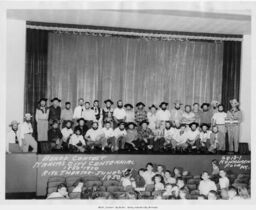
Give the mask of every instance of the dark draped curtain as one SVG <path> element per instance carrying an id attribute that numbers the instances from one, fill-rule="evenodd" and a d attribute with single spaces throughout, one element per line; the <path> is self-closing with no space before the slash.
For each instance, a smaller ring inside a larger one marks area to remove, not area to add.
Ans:
<path id="1" fill-rule="evenodd" d="M 27 29 L 26 38 L 26 61 L 25 84 L 25 104 L 24 108 L 25 113 L 29 112 L 33 115 L 35 114 L 35 110 L 38 104 L 38 102 L 42 97 L 46 97 L 47 93 L 47 63 L 48 41 L 48 31 L 42 30 L 37 30 Z M 33 123 L 35 126 L 34 116 L 33 119 Z M 36 137 L 36 131 L 35 134 Z"/>
<path id="2" fill-rule="evenodd" d="M 229 100 L 235 98 L 239 100 L 240 79 L 240 75 L 241 55 L 241 42 L 235 41 L 226 41 L 224 42 L 223 57 L 223 61 L 222 92 L 222 102 L 226 110 L 230 108 L 230 105 Z"/>

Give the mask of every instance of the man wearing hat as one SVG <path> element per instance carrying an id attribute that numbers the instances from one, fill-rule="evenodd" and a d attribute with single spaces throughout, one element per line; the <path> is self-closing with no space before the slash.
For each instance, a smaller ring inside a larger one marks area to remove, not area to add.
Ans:
<path id="1" fill-rule="evenodd" d="M 85 120 L 86 122 L 86 126 L 90 129 L 92 125 L 93 122 L 96 121 L 95 113 L 93 109 L 91 109 L 90 102 L 86 101 L 88 102 L 85 102 L 85 108 L 83 112 L 82 116 Z"/>
<path id="2" fill-rule="evenodd" d="M 47 99 L 45 98 L 41 98 L 38 104 L 38 106 L 36 110 L 35 119 L 37 123 L 37 131 L 38 137 L 37 135 L 38 142 L 47 141 L 48 122 L 49 114 L 49 110 L 46 105 Z"/>
<path id="3" fill-rule="evenodd" d="M 149 122 L 146 120 L 145 120 L 140 123 L 140 127 L 138 129 L 138 139 L 135 143 L 136 147 L 140 150 L 145 151 L 152 150 L 153 148 L 154 139 L 154 135 L 153 131 L 149 128 L 148 129 Z"/>
<path id="4" fill-rule="evenodd" d="M 191 150 L 192 149 L 196 149 L 198 153 L 199 152 L 200 146 L 200 133 L 198 127 L 199 126 L 198 123 L 194 122 L 193 122 L 189 124 L 190 129 L 187 132 L 187 136 L 188 140 L 187 141 L 189 148 L 190 152 Z"/>
<path id="5" fill-rule="evenodd" d="M 231 101 L 230 99 L 231 108 L 227 113 L 227 118 L 226 122 L 228 134 L 229 152 L 233 152 L 237 153 L 239 148 L 239 141 L 240 125 L 242 118 L 242 114 L 239 108 L 239 101 L 238 103 L 237 99 L 232 99 Z"/>
<path id="6" fill-rule="evenodd" d="M 200 115 L 200 123 L 202 124 L 206 124 L 210 125 L 211 124 L 211 120 L 212 114 L 209 109 L 210 105 L 211 104 L 207 103 L 204 102 L 201 106 L 202 112 L 201 110 L 199 117 Z"/>
<path id="7" fill-rule="evenodd" d="M 16 121 L 12 121 L 10 125 L 11 129 L 7 134 L 6 151 L 8 153 L 17 153 L 22 152 L 21 146 L 22 148 L 22 142 L 20 136 L 20 131 L 18 125 L 20 124 Z"/>
<path id="8" fill-rule="evenodd" d="M 127 133 L 125 129 L 125 122 L 121 122 L 117 125 L 119 126 L 114 130 L 114 134 L 116 139 L 116 142 L 115 147 L 116 145 L 115 151 L 124 150 L 124 148 L 127 138 Z"/>
<path id="9" fill-rule="evenodd" d="M 141 122 L 145 120 L 147 120 L 147 111 L 143 108 L 145 108 L 145 104 L 141 102 L 139 102 L 136 104 L 135 117 L 135 123 L 136 121 L 137 125 L 140 125 Z"/>
<path id="10" fill-rule="evenodd" d="M 124 105 L 126 113 L 126 121 L 125 121 L 126 123 L 130 122 L 134 122 L 135 120 L 135 114 L 133 110 L 133 105 L 129 103 L 128 103 Z"/>
<path id="11" fill-rule="evenodd" d="M 105 105 L 105 106 L 102 111 L 103 123 L 104 124 L 105 122 L 109 122 L 111 123 L 111 127 L 113 127 L 113 122 L 114 120 L 113 115 L 114 109 L 112 108 L 113 102 L 112 100 L 108 99 L 104 101 Z"/>
<path id="12" fill-rule="evenodd" d="M 84 137 L 89 128 L 86 126 L 86 122 L 84 118 L 81 118 L 77 120 L 77 126 L 74 128 L 79 128 L 81 131 L 81 135 Z"/>
<path id="13" fill-rule="evenodd" d="M 136 128 L 137 127 L 136 123 L 132 122 L 129 122 L 127 125 L 127 137 L 125 145 L 125 147 L 128 151 L 137 150 L 136 145 L 135 147 L 134 141 L 136 141 L 138 137 L 138 134 Z"/>
<path id="14" fill-rule="evenodd" d="M 61 114 L 61 119 L 62 127 L 63 129 L 66 123 L 66 121 L 72 121 L 73 117 L 73 112 L 71 108 L 71 104 L 68 100 L 66 103 L 65 101 L 65 107 L 62 109 Z"/>
<path id="15" fill-rule="evenodd" d="M 185 111 L 183 113 L 181 122 L 187 125 L 188 125 L 193 122 L 195 122 L 195 114 L 192 112 L 191 105 L 185 105 Z"/>
<path id="16" fill-rule="evenodd" d="M 212 131 L 208 129 L 210 128 L 209 124 L 205 123 L 203 124 L 201 124 L 200 139 L 200 144 L 199 146 L 201 151 L 205 152 L 208 151 L 208 150 L 210 146 L 210 136 L 212 132 L 210 132 Z"/>
<path id="17" fill-rule="evenodd" d="M 79 98 L 78 101 L 78 106 L 75 107 L 73 117 L 74 120 L 77 120 L 83 117 L 83 113 L 85 109 L 84 103 L 84 99 L 83 98 Z"/>
<path id="18" fill-rule="evenodd" d="M 64 126 L 61 131 L 62 135 L 63 145 L 64 150 L 66 150 L 69 148 L 67 147 L 71 136 L 72 136 L 73 132 L 72 125 L 73 125 L 73 121 L 71 120 L 66 120 Z"/>
<path id="19" fill-rule="evenodd" d="M 90 150 L 94 150 L 95 147 L 97 147 L 104 151 L 106 143 L 105 141 L 104 143 L 104 134 L 101 128 L 99 128 L 99 125 L 97 121 L 95 121 L 92 123 L 92 127 L 86 132 L 85 138 L 86 142 L 89 147 Z"/>
<path id="20" fill-rule="evenodd" d="M 122 100 L 118 100 L 117 102 L 117 106 L 114 110 L 113 114 L 114 120 L 114 128 L 116 128 L 120 122 L 125 122 L 126 120 L 126 113 L 124 107 L 123 109 L 123 104 Z"/>
<path id="21" fill-rule="evenodd" d="M 172 124 L 176 126 L 179 125 L 180 125 L 182 119 L 183 111 L 181 108 L 182 103 L 178 100 L 174 101 L 174 107 L 175 108 L 171 109 L 171 118 L 170 116 Z"/>
<path id="22" fill-rule="evenodd" d="M 61 108 L 59 104 L 60 104 L 61 100 L 58 98 L 56 97 L 51 100 L 52 104 L 49 108 L 49 125 L 51 126 L 54 120 L 56 120 L 60 122 L 61 110 Z"/>
<path id="23" fill-rule="evenodd" d="M 33 130 L 31 122 L 32 115 L 30 113 L 26 113 L 24 122 L 20 124 L 20 137 L 22 141 L 22 148 L 23 152 L 28 152 L 29 150 L 29 146 L 32 147 L 32 152 L 35 152 L 36 154 L 38 146 L 36 141 L 32 135 L 33 134 Z"/>
<path id="24" fill-rule="evenodd" d="M 167 102 L 163 102 L 159 105 L 160 109 L 159 109 L 156 114 L 157 116 L 157 120 L 160 125 L 162 125 L 159 127 L 164 127 L 165 125 L 165 121 L 170 121 L 171 115 L 169 110 L 167 110 L 168 103 Z"/>

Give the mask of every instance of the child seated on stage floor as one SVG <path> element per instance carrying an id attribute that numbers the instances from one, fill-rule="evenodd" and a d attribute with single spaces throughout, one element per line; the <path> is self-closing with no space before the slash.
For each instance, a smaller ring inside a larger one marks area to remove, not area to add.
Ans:
<path id="1" fill-rule="evenodd" d="M 85 150 L 85 145 L 86 147 L 85 141 L 82 135 L 81 134 L 81 129 L 78 127 L 77 126 L 74 130 L 74 134 L 72 134 L 71 138 L 70 136 L 69 145 L 69 150 L 73 152 L 84 152 Z"/>
<path id="2" fill-rule="evenodd" d="M 138 137 L 138 133 L 136 129 L 134 129 L 138 126 L 133 122 L 129 122 L 127 125 L 127 131 L 126 131 L 127 133 L 125 145 L 125 150 L 130 151 L 138 150 L 135 144 L 134 145 L 134 141 L 135 143 Z"/>
<path id="3" fill-rule="evenodd" d="M 187 132 L 187 137 L 188 141 L 187 139 L 188 149 L 190 153 L 193 150 L 197 150 L 195 151 L 199 152 L 200 144 L 200 133 L 198 129 L 199 124 L 195 122 L 191 122 L 193 123 L 189 124 L 189 128 L 190 128 Z"/>
<path id="4" fill-rule="evenodd" d="M 73 131 L 72 126 L 73 122 L 69 120 L 66 120 L 64 124 L 63 123 L 64 128 L 62 128 L 61 132 L 63 136 L 63 147 L 64 151 L 67 151 L 68 149 L 68 145 L 71 135 L 72 137 Z"/>
<path id="5" fill-rule="evenodd" d="M 52 129 L 51 127 L 48 131 L 48 140 L 50 143 L 52 152 L 53 151 L 60 151 L 62 148 L 62 134 L 59 128 L 59 122 L 57 120 L 53 120 L 52 123 Z"/>
<path id="6" fill-rule="evenodd" d="M 182 125 L 176 125 L 178 126 L 175 131 L 173 137 L 172 144 L 172 148 L 176 150 L 176 151 L 180 151 L 183 152 L 187 149 L 188 145 L 187 143 L 188 135 L 187 137 L 186 125 L 184 124 L 180 124 Z"/>
<path id="7" fill-rule="evenodd" d="M 104 144 L 104 149 L 109 148 L 113 153 L 115 150 L 115 141 L 116 143 L 115 134 L 113 128 L 111 127 L 111 123 L 110 121 L 106 121 L 104 125 L 104 128 L 102 128 L 102 131 L 104 135 L 104 141 L 106 144 L 105 146 Z"/>
<path id="8" fill-rule="evenodd" d="M 154 191 L 163 191 L 165 188 L 164 184 L 164 180 L 162 176 L 159 174 L 157 174 L 153 177 L 154 183 L 155 188 Z"/>
<path id="9" fill-rule="evenodd" d="M 216 153 L 225 152 L 225 137 L 223 133 L 221 132 L 219 132 L 217 125 L 214 125 L 212 128 L 212 133 L 210 135 L 210 146 L 208 150 L 208 151 L 212 153 Z"/>
<path id="10" fill-rule="evenodd" d="M 99 125 L 97 121 L 94 121 L 92 124 L 92 128 L 88 130 L 85 136 L 85 138 L 87 145 L 87 149 L 93 152 L 94 148 L 98 148 L 104 151 L 106 143 L 104 138 L 104 134 L 102 130 L 103 129 L 100 129 L 98 125 Z"/>
<path id="11" fill-rule="evenodd" d="M 209 129 L 209 125 L 204 123 L 204 124 L 201 125 L 200 138 L 200 143 L 199 148 L 202 152 L 206 152 L 207 153 L 210 146 L 210 136 L 212 132 Z"/>

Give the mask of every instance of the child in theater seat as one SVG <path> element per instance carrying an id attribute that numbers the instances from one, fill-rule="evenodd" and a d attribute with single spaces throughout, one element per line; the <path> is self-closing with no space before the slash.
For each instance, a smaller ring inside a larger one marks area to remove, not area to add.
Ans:
<path id="1" fill-rule="evenodd" d="M 62 183 L 57 186 L 57 191 L 52 193 L 47 196 L 47 199 L 60 198 L 64 198 L 69 199 L 67 188 L 68 187 L 64 184 Z"/>
<path id="2" fill-rule="evenodd" d="M 144 179 L 145 181 L 145 185 L 150 185 L 154 183 L 152 178 L 156 175 L 155 174 L 153 171 L 153 164 L 151 163 L 147 163 L 146 167 L 146 171 L 143 173 L 141 173 L 141 175 Z"/>
<path id="3" fill-rule="evenodd" d="M 212 190 L 217 191 L 217 189 L 216 185 L 213 181 L 209 179 L 209 175 L 206 171 L 202 173 L 201 177 L 202 179 L 199 184 L 198 189 L 200 192 L 200 194 L 202 194 L 206 196 L 208 196 L 208 193 Z"/>
<path id="4" fill-rule="evenodd" d="M 156 174 L 153 178 L 155 187 L 155 191 L 163 191 L 165 189 L 164 185 L 164 181 L 162 176 L 160 174 Z"/>
<path id="5" fill-rule="evenodd" d="M 219 174 L 220 178 L 219 179 L 219 183 L 220 189 L 225 189 L 229 188 L 230 181 L 229 180 L 226 175 L 226 171 L 222 170 L 220 170 Z"/>
<path id="6" fill-rule="evenodd" d="M 166 185 L 167 183 L 170 184 L 176 184 L 176 179 L 174 173 L 171 173 L 168 169 L 167 171 L 166 169 L 164 178 Z"/>

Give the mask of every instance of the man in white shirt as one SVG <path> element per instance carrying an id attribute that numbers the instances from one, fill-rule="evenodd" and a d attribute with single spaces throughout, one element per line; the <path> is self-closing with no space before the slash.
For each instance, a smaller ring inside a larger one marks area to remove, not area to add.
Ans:
<path id="1" fill-rule="evenodd" d="M 91 128 L 92 127 L 92 123 L 95 121 L 96 121 L 95 113 L 93 109 L 91 109 L 90 102 L 85 102 L 85 109 L 84 109 L 82 117 L 85 119 L 86 123 L 85 123 L 88 128 Z"/>
<path id="2" fill-rule="evenodd" d="M 199 126 L 198 123 L 194 122 L 193 122 L 189 124 L 189 128 L 191 128 L 187 131 L 187 135 L 188 139 L 187 142 L 189 147 L 189 151 L 194 150 L 192 149 L 196 149 L 199 153 L 200 145 L 200 133 L 198 127 Z"/>
<path id="3" fill-rule="evenodd" d="M 226 134 L 226 130 L 225 119 L 227 118 L 227 114 L 228 113 L 224 112 L 224 106 L 221 104 L 219 104 L 218 107 L 218 112 L 214 113 L 212 117 L 212 125 L 217 125 L 219 132 L 221 132 L 225 135 Z"/>
<path id="4" fill-rule="evenodd" d="M 104 137 L 104 133 L 103 133 L 102 129 L 100 129 L 97 121 L 94 121 L 92 125 L 92 128 L 87 131 L 85 137 L 86 142 L 87 140 L 87 145 L 89 146 L 91 150 L 94 150 L 95 147 L 100 147 L 103 152 L 106 144 Z"/>
<path id="5" fill-rule="evenodd" d="M 192 109 L 190 105 L 186 105 L 185 108 L 185 112 L 184 110 L 182 117 L 182 121 L 181 119 L 182 123 L 183 123 L 187 125 L 188 125 L 193 122 L 195 122 L 195 115 L 192 111 Z"/>
<path id="6" fill-rule="evenodd" d="M 25 116 L 25 120 L 22 124 L 21 122 L 19 129 L 20 129 L 20 137 L 22 141 L 22 148 L 23 152 L 28 152 L 29 150 L 29 146 L 33 147 L 32 148 L 32 152 L 37 152 L 37 143 L 33 136 L 32 137 L 33 130 L 31 122 L 31 117 L 32 117 L 30 113 L 26 113 Z"/>
<path id="7" fill-rule="evenodd" d="M 74 110 L 73 119 L 75 120 L 79 119 L 83 117 L 83 113 L 85 109 L 84 104 L 84 99 L 82 98 L 81 97 L 78 101 L 78 106 L 76 106 Z"/>
<path id="8" fill-rule="evenodd" d="M 135 122 L 135 114 L 133 109 L 133 105 L 129 103 L 128 103 L 124 105 L 126 113 L 126 121 L 127 123 L 131 122 Z"/>
<path id="9" fill-rule="evenodd" d="M 123 109 L 123 104 L 122 100 L 118 100 L 120 101 L 117 101 L 117 106 L 114 110 L 113 114 L 114 120 L 114 128 L 116 128 L 120 122 L 125 122 L 126 120 L 126 112 L 124 108 Z"/>
<path id="10" fill-rule="evenodd" d="M 165 125 L 165 121 L 170 121 L 170 119 L 171 115 L 169 110 L 167 110 L 168 103 L 167 102 L 163 102 L 159 105 L 160 109 L 159 109 L 156 114 L 157 120 L 160 126 L 160 127 L 164 127 Z"/>
<path id="11" fill-rule="evenodd" d="M 176 100 L 174 103 L 174 107 L 175 108 L 171 109 L 171 121 L 175 126 L 180 125 L 182 119 L 183 111 L 181 108 L 182 104 L 179 100 Z"/>
<path id="12" fill-rule="evenodd" d="M 86 144 L 84 139 L 82 135 L 81 136 L 82 132 L 81 128 L 77 127 L 75 127 L 74 134 L 71 135 L 69 142 L 69 147 L 71 151 L 78 152 L 76 151 L 80 152 L 84 152 L 85 150 L 85 148 Z"/>
<path id="13" fill-rule="evenodd" d="M 118 151 L 120 149 L 124 150 L 125 143 L 127 138 L 127 133 L 125 129 L 125 124 L 124 122 L 120 122 L 118 126 L 114 131 L 114 135 L 116 139 L 116 146 L 115 150 Z"/>
<path id="14" fill-rule="evenodd" d="M 71 136 L 72 136 L 73 132 L 72 125 L 73 122 L 70 120 L 66 120 L 64 126 L 65 127 L 61 130 L 63 143 L 62 145 L 65 151 L 67 149 L 67 145 L 69 141 Z"/>
<path id="15" fill-rule="evenodd" d="M 217 189 L 216 185 L 213 181 L 209 179 L 209 176 L 207 172 L 203 172 L 201 178 L 202 178 L 202 182 L 201 180 L 200 183 L 198 187 L 198 189 L 200 193 L 201 194 L 207 196 L 208 196 L 208 193 L 212 190 L 217 191 Z"/>
<path id="16" fill-rule="evenodd" d="M 105 141 L 107 145 L 104 146 L 109 146 L 107 147 L 111 148 L 112 153 L 115 149 L 115 144 L 116 140 L 115 138 L 115 134 L 111 126 L 111 122 L 110 121 L 106 121 L 104 127 L 103 126 L 102 131 L 104 135 L 104 143 Z"/>
<path id="17" fill-rule="evenodd" d="M 20 136 L 20 132 L 18 128 L 19 123 L 16 121 L 12 121 L 10 125 L 11 129 L 7 134 L 6 151 L 8 153 L 15 153 L 22 152 L 21 148 L 22 146 L 22 142 Z"/>

